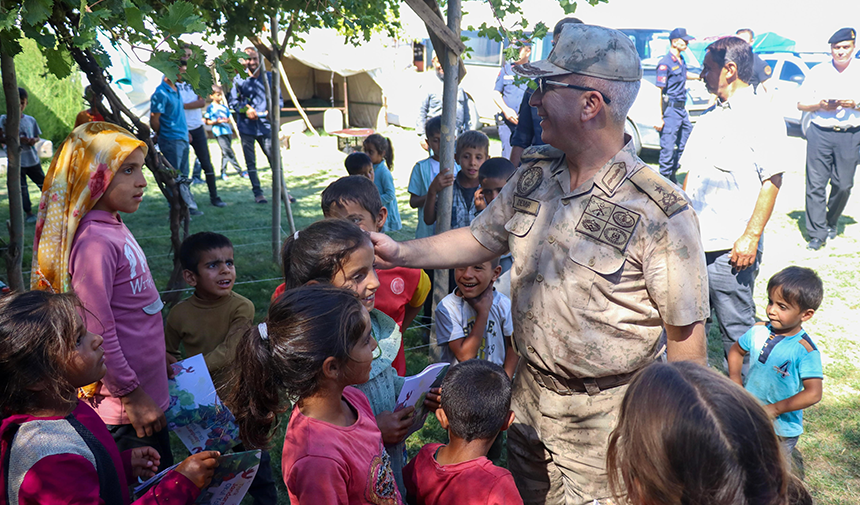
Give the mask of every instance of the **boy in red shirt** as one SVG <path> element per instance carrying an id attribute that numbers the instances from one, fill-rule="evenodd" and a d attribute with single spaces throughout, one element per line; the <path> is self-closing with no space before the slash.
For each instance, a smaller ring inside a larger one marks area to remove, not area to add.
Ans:
<path id="1" fill-rule="evenodd" d="M 414 505 L 515 505 L 522 505 L 523 501 L 508 470 L 494 465 L 486 456 L 496 437 L 510 426 L 514 419 L 514 414 L 510 409 L 511 383 L 503 367 L 485 360 L 472 359 L 450 367 L 441 387 L 441 407 L 435 412 L 441 426 L 448 431 L 449 444 L 426 444 L 404 469 L 403 476 L 407 492 L 407 502 Z"/>
<path id="2" fill-rule="evenodd" d="M 387 209 L 382 205 L 378 190 L 371 180 L 362 176 L 355 175 L 341 178 L 329 185 L 322 193 L 321 204 L 323 213 L 326 218 L 337 218 L 350 220 L 358 225 L 364 231 L 380 232 L 387 219 Z M 430 290 L 430 279 L 423 270 L 398 267 L 392 269 L 376 271 L 381 285 L 375 294 L 375 307 L 396 321 L 400 327 L 401 332 L 406 330 L 421 309 Z M 392 365 L 401 377 L 405 375 L 405 363 L 404 346 L 401 339 L 401 347 Z"/>

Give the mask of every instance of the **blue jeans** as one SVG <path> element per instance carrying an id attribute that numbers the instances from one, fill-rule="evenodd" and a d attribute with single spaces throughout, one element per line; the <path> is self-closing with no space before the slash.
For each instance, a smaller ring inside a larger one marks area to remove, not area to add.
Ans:
<path id="1" fill-rule="evenodd" d="M 256 167 L 256 162 L 255 141 L 259 144 L 269 162 L 271 168 L 272 144 L 270 135 L 266 135 L 256 136 L 240 133 L 241 142 L 249 179 L 252 185 L 252 190 L 255 197 L 263 195 Z"/>
<path id="2" fill-rule="evenodd" d="M 753 291 L 761 260 L 762 253 L 760 248 L 757 254 L 755 262 L 750 267 L 738 272 L 729 262 L 732 250 L 706 252 L 706 259 L 709 287 L 709 299 L 711 308 L 716 315 L 718 322 L 724 348 L 724 365 L 727 370 L 727 359 L 728 353 L 734 343 L 750 328 L 755 324 L 755 304 L 753 298 Z M 748 369 L 748 354 L 745 358 L 743 373 Z M 706 333 L 708 335 L 711 323 L 710 318 L 706 324 Z"/>
<path id="3" fill-rule="evenodd" d="M 168 139 L 159 137 L 158 142 L 159 147 L 162 153 L 173 168 L 177 170 L 183 177 L 188 177 L 189 173 L 189 142 L 185 139 Z"/>

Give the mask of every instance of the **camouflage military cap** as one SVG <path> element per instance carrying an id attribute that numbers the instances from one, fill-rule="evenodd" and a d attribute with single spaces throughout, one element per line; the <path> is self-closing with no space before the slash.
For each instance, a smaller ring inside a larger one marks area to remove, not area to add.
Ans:
<path id="1" fill-rule="evenodd" d="M 624 33 L 610 28 L 584 24 L 565 24 L 558 41 L 546 60 L 514 66 L 513 71 L 521 76 L 533 78 L 554 76 L 572 73 L 616 81 L 639 81 L 643 74 L 640 59 L 633 43 Z"/>

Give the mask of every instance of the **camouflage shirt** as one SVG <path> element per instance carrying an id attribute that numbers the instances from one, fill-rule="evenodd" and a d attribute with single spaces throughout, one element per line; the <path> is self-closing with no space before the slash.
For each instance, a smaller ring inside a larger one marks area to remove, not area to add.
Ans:
<path id="1" fill-rule="evenodd" d="M 697 218 L 683 192 L 638 159 L 630 142 L 592 178 L 571 191 L 570 176 L 563 153 L 549 145 L 533 147 L 523 155 L 523 164 L 498 196 L 472 223 L 471 232 L 482 245 L 500 254 L 510 251 L 514 259 L 511 278 L 515 343 L 518 351 L 530 364 L 562 377 L 599 377 L 636 371 L 654 359 L 663 323 L 682 327 L 703 320 L 709 315 L 707 274 Z"/>

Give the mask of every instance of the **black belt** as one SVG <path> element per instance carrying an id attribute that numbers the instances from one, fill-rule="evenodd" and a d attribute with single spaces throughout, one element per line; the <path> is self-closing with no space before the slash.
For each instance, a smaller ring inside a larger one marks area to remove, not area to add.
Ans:
<path id="1" fill-rule="evenodd" d="M 587 393 L 590 397 L 599 393 L 599 392 L 625 385 L 630 382 L 636 372 L 595 378 L 562 378 L 544 371 L 532 366 L 530 363 L 526 365 L 534 377 L 536 382 L 542 387 L 558 394 L 567 396 L 576 393 Z"/>
<path id="2" fill-rule="evenodd" d="M 824 127 L 814 123 L 811 123 L 816 127 L 821 130 L 825 131 L 853 133 L 860 131 L 860 126 L 846 127 L 837 126 L 829 127 Z"/>

